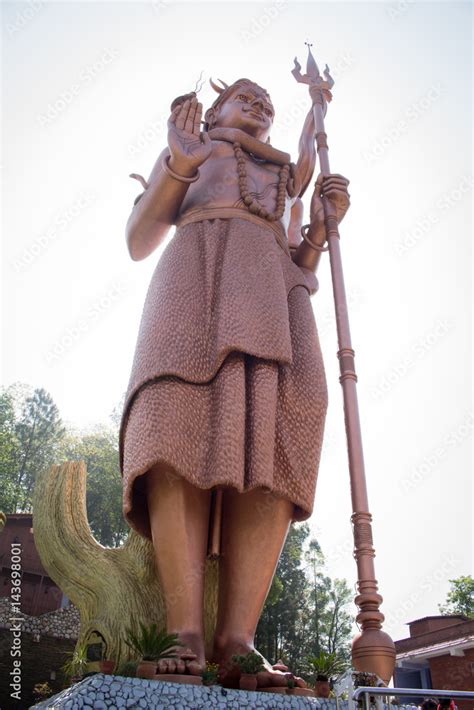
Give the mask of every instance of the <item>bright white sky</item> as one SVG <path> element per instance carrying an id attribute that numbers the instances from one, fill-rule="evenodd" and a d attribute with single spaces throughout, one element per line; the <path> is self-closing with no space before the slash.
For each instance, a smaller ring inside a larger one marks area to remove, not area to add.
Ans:
<path id="1" fill-rule="evenodd" d="M 389 631 L 395 639 L 407 636 L 406 621 L 436 612 L 449 588 L 448 579 L 471 572 L 471 459 L 472 427 L 470 331 L 471 325 L 471 69 L 470 58 L 472 7 L 469 2 L 343 2 L 191 3 L 160 0 L 129 3 L 3 3 L 4 199 L 4 311 L 3 380 L 6 385 L 19 381 L 49 390 L 66 422 L 80 426 L 105 422 L 127 387 L 142 306 L 159 253 L 138 264 L 131 261 L 125 248 L 124 227 L 139 186 L 126 176 L 133 171 L 147 175 L 166 140 L 165 127 L 169 104 L 176 95 L 192 90 L 200 72 L 229 82 L 246 75 L 269 89 L 278 114 L 271 143 L 294 154 L 309 98 L 290 74 L 295 53 L 305 65 L 305 39 L 315 42 L 314 52 L 321 69 L 327 61 L 336 81 L 326 121 L 332 169 L 351 179 L 352 207 L 341 228 L 343 257 L 359 383 L 359 395 L 369 494 L 373 514 L 377 572 Z M 355 564 L 351 556 L 350 494 L 329 267 L 326 255 L 319 271 L 320 291 L 313 300 L 327 370 L 330 404 L 312 528 L 323 546 L 330 574 L 355 582 Z M 207 83 L 199 96 L 207 107 L 215 95 Z"/>

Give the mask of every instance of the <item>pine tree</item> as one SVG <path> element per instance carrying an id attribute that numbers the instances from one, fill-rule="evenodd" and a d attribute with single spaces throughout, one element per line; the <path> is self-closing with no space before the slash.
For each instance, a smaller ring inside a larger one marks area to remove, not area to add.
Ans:
<path id="1" fill-rule="evenodd" d="M 15 405 L 13 395 L 7 390 L 3 390 L 0 395 L 0 510 L 6 514 L 16 512 L 16 485 L 20 446 L 16 435 L 15 426 Z"/>
<path id="2" fill-rule="evenodd" d="M 65 430 L 60 419 L 58 410 L 51 397 L 43 388 L 33 390 L 33 395 L 27 398 L 24 404 L 20 421 L 15 425 L 16 433 L 20 446 L 19 462 L 17 476 L 18 497 L 16 503 L 17 510 L 25 511 L 31 510 L 31 498 L 37 474 L 53 463 L 58 449 L 58 445 L 63 437 Z"/>
<path id="3" fill-rule="evenodd" d="M 269 661 L 274 662 L 281 657 L 294 673 L 305 675 L 308 656 L 318 656 L 320 652 L 333 653 L 344 660 L 349 658 L 352 618 L 345 609 L 352 595 L 345 580 L 333 579 L 324 573 L 325 560 L 317 540 L 311 540 L 308 545 L 309 527 L 305 524 L 292 526 L 282 553 L 268 597 L 257 629 L 256 646 Z"/>

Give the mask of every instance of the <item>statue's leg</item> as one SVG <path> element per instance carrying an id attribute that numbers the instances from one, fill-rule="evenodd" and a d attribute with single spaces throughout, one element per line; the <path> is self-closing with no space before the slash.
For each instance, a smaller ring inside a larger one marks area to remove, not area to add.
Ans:
<path id="1" fill-rule="evenodd" d="M 261 489 L 256 489 L 247 493 L 240 494 L 232 490 L 225 491 L 223 504 L 222 553 L 220 565 L 218 617 L 215 636 L 214 659 L 221 662 L 229 661 L 233 654 L 241 654 L 253 650 L 256 628 L 292 518 L 294 506 L 290 501 L 279 498 Z"/>
<path id="2" fill-rule="evenodd" d="M 177 476 L 163 465 L 157 465 L 146 474 L 146 491 L 153 542 L 161 585 L 165 602 L 168 632 L 178 634 L 181 642 L 195 653 L 200 664 L 204 664 L 203 611 L 204 576 L 206 559 L 211 492 L 193 486 L 185 480 Z M 174 672 L 176 663 L 168 662 L 168 669 L 161 669 L 161 672 Z"/>

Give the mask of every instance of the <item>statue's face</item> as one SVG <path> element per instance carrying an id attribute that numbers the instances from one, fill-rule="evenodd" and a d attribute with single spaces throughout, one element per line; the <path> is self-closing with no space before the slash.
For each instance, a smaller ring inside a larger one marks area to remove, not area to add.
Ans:
<path id="1" fill-rule="evenodd" d="M 274 109 L 265 91 L 257 86 L 237 87 L 219 108 L 214 125 L 216 127 L 227 127 L 238 128 L 260 140 L 265 141 L 270 133 L 274 117 Z"/>

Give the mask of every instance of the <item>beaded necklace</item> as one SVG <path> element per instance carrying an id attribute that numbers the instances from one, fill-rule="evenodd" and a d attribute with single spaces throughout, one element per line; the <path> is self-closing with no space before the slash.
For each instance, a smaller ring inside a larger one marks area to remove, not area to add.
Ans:
<path id="1" fill-rule="evenodd" d="M 237 163 L 237 167 L 239 188 L 240 195 L 248 211 L 256 215 L 269 221 L 277 221 L 283 216 L 285 209 L 287 184 L 290 171 L 290 167 L 287 163 L 281 167 L 279 171 L 279 178 L 278 191 L 275 211 L 270 212 L 259 203 L 250 193 L 248 186 L 246 164 L 244 153 L 239 142 L 233 142 L 233 148 Z"/>

